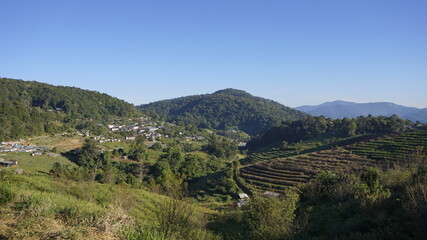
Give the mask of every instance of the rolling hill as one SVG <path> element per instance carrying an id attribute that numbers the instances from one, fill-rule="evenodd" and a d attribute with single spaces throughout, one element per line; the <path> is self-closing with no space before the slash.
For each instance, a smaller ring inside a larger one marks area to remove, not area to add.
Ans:
<path id="1" fill-rule="evenodd" d="M 230 89 L 225 89 L 210 94 L 196 95 L 160 101 L 137 107 L 147 113 L 154 113 L 164 118 L 169 121 L 183 122 L 201 127 L 222 130 L 229 129 L 235 127 L 251 135 L 259 134 L 264 132 L 272 126 L 285 120 L 292 120 L 301 119 L 307 116 L 306 114 L 283 105 L 274 101 L 254 96 L 242 90 Z"/>
<path id="2" fill-rule="evenodd" d="M 114 116 L 124 117 L 137 115 L 139 112 L 133 105 L 119 99 L 94 91 L 85 90 L 74 87 L 57 86 L 33 81 L 27 81 L 4 78 L 0 78 L 0 140 L 15 139 L 22 137 L 52 133 L 65 130 L 72 126 L 76 119 L 81 119 L 106 120 Z"/>
<path id="3" fill-rule="evenodd" d="M 374 116 L 390 116 L 396 114 L 402 118 L 404 118 L 413 121 L 427 122 L 427 109 L 421 109 L 413 107 L 408 107 L 387 102 L 358 103 L 344 101 L 338 100 L 339 101 L 327 102 L 319 105 L 313 106 L 301 106 L 294 109 L 316 116 L 322 115 L 326 117 L 333 118 L 352 118 L 360 116 L 366 116 L 370 114 Z"/>

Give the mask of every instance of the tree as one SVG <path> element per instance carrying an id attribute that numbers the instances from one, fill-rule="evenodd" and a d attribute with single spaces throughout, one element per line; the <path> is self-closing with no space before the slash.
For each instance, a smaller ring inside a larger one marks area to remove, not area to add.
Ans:
<path id="1" fill-rule="evenodd" d="M 208 140 L 207 144 L 203 146 L 204 151 L 205 151 L 209 154 L 211 154 L 219 158 L 234 158 L 238 152 L 238 145 L 234 142 L 231 141 L 226 138 L 218 136 L 214 134 L 212 134 Z"/>
<path id="2" fill-rule="evenodd" d="M 349 137 L 354 136 L 356 132 L 357 126 L 356 122 L 354 120 L 346 118 L 345 118 L 341 121 L 343 121 L 343 128 L 344 136 Z"/>
<path id="3" fill-rule="evenodd" d="M 78 159 L 78 165 L 85 167 L 91 170 L 92 170 L 92 175 L 90 179 L 95 180 L 97 176 L 99 167 L 100 168 L 105 168 L 110 166 L 111 162 L 111 156 L 109 152 L 104 153 L 96 146 L 96 142 L 95 141 L 90 139 L 86 139 L 84 143 Z"/>
<path id="4" fill-rule="evenodd" d="M 141 161 L 146 157 L 145 155 L 147 152 L 147 146 L 144 144 L 145 140 L 144 136 L 140 135 L 136 137 L 134 142 L 130 145 L 129 153 L 129 157 L 134 160 Z"/>
<path id="5" fill-rule="evenodd" d="M 95 141 L 90 139 L 86 139 L 82 147 L 78 160 L 78 165 L 92 168 L 96 166 L 99 160 L 99 156 L 101 152 L 99 148 L 96 146 L 96 142 Z"/>

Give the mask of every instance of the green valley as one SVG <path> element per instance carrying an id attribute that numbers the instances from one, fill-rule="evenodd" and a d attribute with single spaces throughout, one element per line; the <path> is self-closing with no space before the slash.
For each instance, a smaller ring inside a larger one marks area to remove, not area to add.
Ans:
<path id="1" fill-rule="evenodd" d="M 309 116 L 269 100 L 255 97 L 243 91 L 231 89 L 222 90 L 215 93 L 162 101 L 137 108 L 123 101 L 98 92 L 9 79 L 1 79 L 3 94 L 0 98 L 2 107 L 0 141 L 0 239 L 49 239 L 200 240 L 321 239 L 425 239 L 427 219 L 427 131 L 426 125 L 401 119 L 397 115 L 335 119 Z"/>

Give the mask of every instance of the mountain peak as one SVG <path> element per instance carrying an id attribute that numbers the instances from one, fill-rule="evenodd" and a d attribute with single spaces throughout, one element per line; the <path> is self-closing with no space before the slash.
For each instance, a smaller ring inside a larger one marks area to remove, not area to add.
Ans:
<path id="1" fill-rule="evenodd" d="M 213 93 L 214 94 L 219 94 L 235 96 L 240 97 L 249 97 L 253 96 L 245 91 L 237 89 L 229 88 L 225 88 L 227 89 L 219 90 Z"/>

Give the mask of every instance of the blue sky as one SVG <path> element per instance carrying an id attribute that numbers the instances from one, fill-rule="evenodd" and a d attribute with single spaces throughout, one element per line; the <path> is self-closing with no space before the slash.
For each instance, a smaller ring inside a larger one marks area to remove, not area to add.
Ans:
<path id="1" fill-rule="evenodd" d="M 297 1 L 209 0 L 188 1 L 184 0 L 134 1 L 87 1 L 1 0 L 0 39 L 0 76 L 83 88 L 107 93 L 135 104 L 141 104 L 163 99 L 211 92 L 230 87 L 244 90 L 254 95 L 272 99 L 291 107 L 308 104 L 312 105 L 339 99 L 359 102 L 388 101 L 410 106 L 427 107 L 427 1 L 362 0 L 356 1 L 301 0 Z"/>

